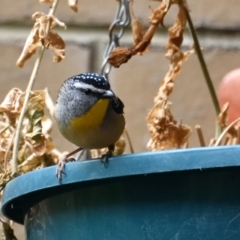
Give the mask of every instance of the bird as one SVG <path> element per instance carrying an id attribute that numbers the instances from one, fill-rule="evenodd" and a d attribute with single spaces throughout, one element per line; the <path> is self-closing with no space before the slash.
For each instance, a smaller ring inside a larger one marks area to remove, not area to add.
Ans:
<path id="1" fill-rule="evenodd" d="M 60 158 L 57 168 L 56 175 L 61 183 L 65 165 L 69 157 L 81 150 L 86 149 L 90 150 L 95 149 L 108 148 L 108 151 L 102 155 L 101 160 L 105 165 L 113 154 L 115 144 L 122 134 L 125 128 L 124 105 L 122 101 L 115 94 L 105 76 L 95 73 L 81 73 L 65 80 L 60 88 L 54 110 L 54 116 L 61 134 L 70 142 L 74 144 L 79 148 Z"/>

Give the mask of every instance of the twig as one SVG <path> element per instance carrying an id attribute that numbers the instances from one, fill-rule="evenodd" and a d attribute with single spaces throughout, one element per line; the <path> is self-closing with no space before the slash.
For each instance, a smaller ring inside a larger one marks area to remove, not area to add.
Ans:
<path id="1" fill-rule="evenodd" d="M 14 141 L 15 136 L 16 132 L 17 131 L 15 131 L 12 136 L 6 151 L 4 157 L 4 167 L 6 171 L 7 165 L 7 158 L 8 156 Z"/>
<path id="2" fill-rule="evenodd" d="M 46 107 L 48 110 L 50 114 L 52 120 L 54 120 L 54 103 L 49 93 L 48 88 L 45 88 L 46 97 L 45 98 L 45 103 Z"/>
<path id="3" fill-rule="evenodd" d="M 187 142 L 185 142 L 182 147 L 183 148 L 188 148 L 189 147 L 189 143 Z"/>
<path id="4" fill-rule="evenodd" d="M 235 144 L 240 144 L 240 124 L 238 121 L 237 130 L 237 143 Z"/>
<path id="5" fill-rule="evenodd" d="M 232 143 L 232 145 L 236 145 L 237 143 L 237 139 L 238 141 L 237 137 L 234 137 Z M 230 145 L 229 143 L 228 145 Z"/>
<path id="6" fill-rule="evenodd" d="M 11 125 L 7 125 L 7 126 L 0 130 L 0 135 L 6 131 L 10 126 Z"/>
<path id="7" fill-rule="evenodd" d="M 77 153 L 82 150 L 84 149 L 81 147 L 78 148 L 71 152 L 65 155 L 66 158 L 68 158 L 73 155 Z"/>
<path id="8" fill-rule="evenodd" d="M 233 125 L 240 121 L 240 118 L 237 118 L 237 119 L 227 126 L 221 134 L 217 140 L 215 144 L 215 146 L 219 146 L 220 143 L 224 136 L 229 130 L 232 126 L 235 126 Z"/>
<path id="9" fill-rule="evenodd" d="M 201 128 L 201 126 L 200 125 L 196 125 L 195 128 L 196 129 L 200 144 L 200 146 L 205 147 L 206 146 L 203 135 Z"/>
<path id="10" fill-rule="evenodd" d="M 39 55 L 35 63 L 29 82 L 27 87 L 23 105 L 22 110 L 20 114 L 18 124 L 16 129 L 16 133 L 14 141 L 13 152 L 12 169 L 13 173 L 12 174 L 13 176 L 17 174 L 18 169 L 17 168 L 18 162 L 17 164 L 18 152 L 18 147 L 20 139 L 22 125 L 26 111 L 28 102 L 30 95 L 31 90 L 33 86 L 37 73 L 39 69 L 40 64 L 44 53 L 45 48 L 46 47 L 42 46 L 39 52 Z M 59 0 L 54 0 L 54 1 L 50 9 L 48 16 L 52 16 L 54 13 L 58 4 Z M 50 27 L 51 23 L 51 19 L 49 17 L 49 19 L 46 30 L 46 35 L 48 34 Z"/>
<path id="11" fill-rule="evenodd" d="M 9 240 L 17 240 L 16 236 L 14 235 L 14 231 L 11 227 L 10 224 L 10 220 L 4 220 L 0 219 L 0 221 L 2 225 L 2 232 L 4 235 L 4 239 Z"/>
<path id="12" fill-rule="evenodd" d="M 229 145 L 231 142 L 231 138 L 228 134 L 224 140 L 223 145 Z"/>
<path id="13" fill-rule="evenodd" d="M 215 90 L 206 65 L 201 49 L 196 32 L 194 27 L 189 13 L 187 9 L 185 7 L 185 11 L 187 19 L 192 36 L 194 41 L 195 47 L 196 52 L 202 69 L 207 85 L 210 92 L 217 116 L 220 112 L 220 109 L 216 94 Z"/>
<path id="14" fill-rule="evenodd" d="M 214 139 L 213 137 L 210 141 L 209 146 L 214 146 L 214 145 L 216 141 L 215 137 Z"/>
<path id="15" fill-rule="evenodd" d="M 191 16 L 186 8 L 184 8 L 187 19 L 194 43 L 194 47 L 196 51 L 203 73 L 204 77 L 210 93 L 210 95 L 212 99 L 216 114 L 218 116 L 220 112 L 220 108 L 216 94 L 211 78 L 206 64 L 202 53 L 201 49 L 196 32 L 192 22 Z M 217 137 L 221 132 L 221 128 L 217 123 L 217 128 L 216 132 Z"/>
<path id="16" fill-rule="evenodd" d="M 128 141 L 131 154 L 132 153 L 134 153 L 134 151 L 132 143 L 129 135 L 127 130 L 125 128 L 124 133 Z"/>

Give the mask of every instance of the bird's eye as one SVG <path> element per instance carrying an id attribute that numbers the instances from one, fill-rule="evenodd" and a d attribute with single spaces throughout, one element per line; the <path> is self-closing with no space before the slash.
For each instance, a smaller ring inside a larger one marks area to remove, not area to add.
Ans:
<path id="1" fill-rule="evenodd" d="M 87 88 L 86 90 L 85 88 L 85 94 L 87 94 L 87 95 L 91 93 L 91 90 Z"/>

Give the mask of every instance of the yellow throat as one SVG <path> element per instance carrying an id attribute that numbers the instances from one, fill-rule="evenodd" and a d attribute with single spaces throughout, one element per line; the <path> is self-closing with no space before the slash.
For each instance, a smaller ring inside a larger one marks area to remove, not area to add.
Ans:
<path id="1" fill-rule="evenodd" d="M 74 119 L 71 122 L 71 126 L 72 130 L 77 131 L 86 131 L 91 130 L 95 128 L 98 128 L 102 123 L 104 119 L 106 111 L 108 107 L 109 103 L 109 99 L 99 99 L 92 108 L 86 113 L 84 115 Z"/>

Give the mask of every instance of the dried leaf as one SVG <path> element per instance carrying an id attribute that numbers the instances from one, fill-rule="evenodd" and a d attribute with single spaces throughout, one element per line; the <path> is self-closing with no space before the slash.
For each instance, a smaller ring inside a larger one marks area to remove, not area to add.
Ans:
<path id="1" fill-rule="evenodd" d="M 151 138 L 147 144 L 147 148 L 151 150 L 162 150 L 172 148 L 177 148 L 184 147 L 188 141 L 189 138 L 192 131 L 190 127 L 184 124 L 177 124 L 172 115 L 170 109 L 171 103 L 168 101 L 159 101 L 150 112 L 147 118 L 148 124 L 148 128 L 151 134 Z"/>
<path id="2" fill-rule="evenodd" d="M 0 165 L 1 163 L 2 167 L 5 167 L 5 158 L 8 148 L 9 144 L 10 146 L 11 138 L 8 136 L 4 136 L 4 137 L 0 139 Z"/>
<path id="3" fill-rule="evenodd" d="M 52 120 L 44 115 L 44 111 L 46 99 L 46 90 L 41 91 L 31 91 L 21 131 L 20 139 L 18 147 L 18 154 L 19 174 L 24 173 L 35 169 L 52 165 L 57 163 L 61 154 L 54 146 L 50 136 L 52 125 Z M 25 95 L 26 94 L 19 89 L 15 88 L 8 93 L 0 107 L 1 108 L 0 115 L 0 136 L 1 134 L 0 143 L 0 188 L 4 187 L 8 181 L 12 180 L 12 166 L 11 162 L 12 154 L 12 143 L 16 130 L 17 124 L 12 124 L 12 122 L 18 122 L 20 113 L 22 109 L 23 101 Z M 7 114 L 13 119 L 10 123 Z"/>
<path id="4" fill-rule="evenodd" d="M 51 20 L 51 24 L 50 29 L 52 29 L 58 25 L 59 26 L 65 29 L 64 30 L 68 29 L 67 28 L 66 24 L 58 19 L 58 18 L 53 15 L 49 16 L 44 14 L 44 19 L 46 15 L 48 19 L 49 17 Z"/>
<path id="5" fill-rule="evenodd" d="M 215 143 L 215 146 L 221 145 L 220 144 L 223 138 L 227 133 L 231 135 L 233 137 L 231 138 L 237 137 L 238 133 L 237 135 L 237 131 L 234 127 L 234 125 L 238 123 L 239 125 L 240 119 L 240 118 L 237 118 L 237 119 L 230 123 L 223 131 L 218 138 Z"/>
<path id="6" fill-rule="evenodd" d="M 46 42 L 45 45 L 48 46 L 49 49 L 53 50 L 54 54 L 53 58 L 53 62 L 59 62 L 63 59 L 65 58 L 65 43 L 61 37 L 53 30 L 52 29 L 49 33 L 47 41 L 49 41 L 50 42 Z"/>
<path id="7" fill-rule="evenodd" d="M 240 144 L 240 124 L 239 121 L 236 127 L 237 137 L 236 135 L 237 139 L 237 143 L 235 144 Z"/>
<path id="8" fill-rule="evenodd" d="M 36 53 L 36 48 L 41 46 L 41 44 L 38 33 L 38 29 L 36 25 L 34 24 L 33 28 L 30 33 L 26 41 L 22 52 L 16 63 L 17 66 L 19 67 L 23 67 L 25 62 L 34 54 Z"/>
<path id="9" fill-rule="evenodd" d="M 46 139 L 44 135 L 41 135 L 40 138 L 36 139 L 36 137 L 34 140 L 30 133 L 25 136 L 25 139 L 29 145 L 33 153 L 34 153 L 38 156 L 41 156 L 46 153 L 54 149 L 54 147 L 53 143 Z"/>
<path id="10" fill-rule="evenodd" d="M 52 3 L 54 1 L 52 0 L 39 0 L 39 3 L 42 3 L 40 4 L 45 3 Z"/>
<path id="11" fill-rule="evenodd" d="M 218 121 L 219 125 L 223 128 L 227 127 L 228 123 L 228 114 L 229 104 L 228 102 L 224 104 L 222 108 L 220 114 L 219 112 Z"/>
<path id="12" fill-rule="evenodd" d="M 1 171 L 0 178 L 0 189 L 1 191 L 3 187 L 12 179 L 11 172 L 7 171 L 5 173 L 2 169 Z"/>
<path id="13" fill-rule="evenodd" d="M 134 39 L 134 43 L 137 44 L 141 42 L 143 38 L 144 34 L 144 32 L 142 24 L 143 23 L 139 22 L 141 21 L 135 18 L 132 18 L 131 24 L 133 37 Z"/>
<path id="14" fill-rule="evenodd" d="M 28 106 L 26 113 L 27 116 L 28 114 L 29 126 L 31 130 L 32 131 L 28 133 L 27 136 L 33 138 L 31 139 L 37 142 L 42 140 L 42 127 L 41 122 L 44 115 L 45 97 L 45 91 L 35 91 L 32 95 L 29 101 Z"/>
<path id="15" fill-rule="evenodd" d="M 180 47 L 182 43 L 183 39 L 183 33 L 185 29 L 187 20 L 186 17 L 184 6 L 183 8 L 182 5 L 179 5 L 179 11 L 176 19 L 174 25 L 170 28 L 168 30 L 169 38 L 169 42 L 170 44 L 174 44 L 175 46 Z"/>
<path id="16" fill-rule="evenodd" d="M 166 13 L 171 5 L 171 1 L 169 0 L 164 0 L 156 10 L 152 10 L 153 14 L 152 15 L 149 19 L 151 24 L 150 26 L 143 36 L 140 36 L 139 32 L 141 32 L 138 22 L 135 22 L 134 27 L 136 28 L 137 36 L 135 44 L 131 47 L 127 49 L 128 48 L 117 48 L 113 50 L 110 54 L 108 61 L 112 66 L 116 67 L 120 67 L 121 64 L 125 63 L 133 56 L 137 54 L 141 54 L 140 55 L 146 51 L 150 45 L 152 38 L 157 30 L 158 29 L 158 25 L 163 22 L 163 19 Z M 138 41 L 141 39 L 139 43 Z"/>
<path id="17" fill-rule="evenodd" d="M 2 112 L 8 115 L 9 118 L 14 119 L 21 111 L 23 103 L 23 98 L 24 94 L 21 90 L 17 88 L 14 88 L 10 90 L 3 101 L 0 106 L 0 112 Z"/>
<path id="18" fill-rule="evenodd" d="M 157 25 L 151 25 L 147 31 L 144 35 L 142 40 L 139 44 L 132 46 L 134 47 L 127 48 L 123 48 L 119 47 L 114 49 L 110 54 L 108 61 L 112 66 L 116 67 L 120 67 L 121 64 L 125 63 L 133 56 L 139 53 L 140 55 L 147 50 L 148 47 L 150 46 L 151 40 L 153 36 L 157 29 Z"/>
<path id="19" fill-rule="evenodd" d="M 60 153 L 57 149 L 55 149 L 52 142 L 46 139 L 42 143 L 44 144 L 40 146 L 39 144 L 35 146 L 35 149 L 33 143 L 31 143 L 31 155 L 30 153 L 26 159 L 18 166 L 20 171 L 26 172 L 31 171 L 35 169 L 54 165 L 58 163 L 61 154 Z M 32 139 L 30 138 L 26 140 L 32 141 Z M 35 151 L 32 153 L 33 149 Z"/>
<path id="20" fill-rule="evenodd" d="M 78 6 L 77 8 L 78 0 L 68 0 L 68 4 L 71 9 L 75 12 L 78 12 Z"/>
<path id="21" fill-rule="evenodd" d="M 133 9 L 133 0 L 132 0 L 130 6 L 131 22 L 132 33 L 134 41 L 134 45 L 138 45 L 143 39 L 144 35 L 144 29 L 142 24 L 140 20 L 136 18 Z M 149 50 L 150 44 L 150 40 L 149 42 L 149 46 L 143 51 L 145 52 L 139 52 L 141 51 L 137 52 L 141 55 L 148 50 Z"/>
<path id="22" fill-rule="evenodd" d="M 220 145 L 222 141 L 226 134 L 226 138 L 229 137 L 229 138 L 228 142 L 225 138 L 224 144 L 231 144 L 231 143 L 233 139 L 233 145 L 235 141 L 238 142 L 239 135 L 239 131 L 238 127 L 239 121 L 231 123 L 228 126 L 228 114 L 229 104 L 227 101 L 222 107 L 221 111 L 218 116 L 218 122 L 219 124 L 224 130 L 225 135 L 222 135 L 221 133 L 221 137 L 218 138 L 216 144 Z M 238 123 L 237 125 L 235 124 Z"/>
<path id="23" fill-rule="evenodd" d="M 179 12 L 176 20 L 173 26 L 169 30 L 169 41 L 166 47 L 167 50 L 166 57 L 169 61 L 169 69 L 164 78 L 160 87 L 157 95 L 154 100 L 154 106 L 148 115 L 147 120 L 148 124 L 148 128 L 151 134 L 151 138 L 148 143 L 147 148 L 153 150 L 160 150 L 172 148 L 186 147 L 188 144 L 188 140 L 190 135 L 192 131 L 190 127 L 184 124 L 177 124 L 172 115 L 170 111 L 171 102 L 168 101 L 168 96 L 172 93 L 174 85 L 174 81 L 180 72 L 182 65 L 188 58 L 193 52 L 193 50 L 188 51 L 184 53 L 180 49 L 182 42 L 183 37 L 182 35 L 185 28 L 186 22 L 185 13 L 181 4 L 179 6 Z M 168 8 L 169 1 L 166 1 L 166 8 Z"/>
<path id="24" fill-rule="evenodd" d="M 222 145 L 230 145 L 232 141 L 232 137 L 230 135 L 226 135 L 225 139 L 224 140 Z"/>
<path id="25" fill-rule="evenodd" d="M 41 122 L 42 126 L 42 132 L 45 137 L 46 135 L 46 138 L 49 138 L 50 136 L 50 134 L 52 130 L 53 125 L 53 121 L 48 117 L 45 115 L 44 115 Z"/>
<path id="26" fill-rule="evenodd" d="M 36 91 L 32 91 L 31 94 L 28 104 L 28 108 L 27 111 L 30 115 L 34 114 L 32 112 L 36 110 L 43 110 L 45 105 L 45 94 L 46 94 L 45 90 L 38 90 Z"/>
<path id="27" fill-rule="evenodd" d="M 142 26 L 139 21 L 135 17 L 131 7 L 132 22 L 132 26 L 135 44 L 131 47 L 127 49 L 125 48 L 118 49 L 114 49 L 110 54 L 108 61 L 113 67 L 118 67 L 122 64 L 127 62 L 131 57 L 137 54 L 141 54 L 145 52 L 148 48 L 150 46 L 151 40 L 158 28 L 158 25 L 161 24 L 163 25 L 163 20 L 171 5 L 177 3 L 179 7 L 179 11 L 175 23 L 169 30 L 169 45 L 173 45 L 178 48 L 182 43 L 183 39 L 183 35 L 182 35 L 186 25 L 185 9 L 187 5 L 186 1 L 168 0 L 162 0 L 159 7 L 154 10 L 152 8 L 152 16 L 148 19 L 151 24 L 145 34 L 143 34 Z"/>
<path id="28" fill-rule="evenodd" d="M 131 49 L 120 47 L 118 47 L 114 49 L 111 53 L 109 57 L 108 61 L 112 66 L 116 67 L 120 67 L 121 64 L 126 62 L 132 57 L 132 53 Z"/>
<path id="29" fill-rule="evenodd" d="M 159 25 L 159 24 L 163 25 L 163 22 L 164 18 L 172 3 L 171 0 L 162 0 L 160 6 L 154 10 L 155 9 L 151 9 L 152 11 L 152 16 L 149 17 L 149 22 L 154 25 Z"/>
<path id="30" fill-rule="evenodd" d="M 48 110 L 52 118 L 53 120 L 54 118 L 54 111 L 55 105 L 51 97 L 47 88 L 45 90 L 45 103 L 46 107 Z"/>
<path id="31" fill-rule="evenodd" d="M 39 163 L 39 155 L 38 157 L 36 153 L 32 153 L 23 163 L 18 166 L 19 170 L 25 172 L 31 171 L 32 169 L 36 168 L 36 167 Z"/>
<path id="32" fill-rule="evenodd" d="M 1 228 L 3 232 L 4 236 L 4 240 L 18 240 L 14 234 L 14 230 L 13 230 L 8 222 L 4 220 L 0 219 L 0 220 L 2 224 L 2 228 Z M 2 237 L 1 239 L 3 239 Z"/>
<path id="33" fill-rule="evenodd" d="M 192 132 L 191 126 L 190 128 L 188 125 L 184 124 L 179 124 L 178 129 L 177 142 L 178 140 L 178 147 L 182 147 L 183 146 L 187 143 L 188 143 L 189 138 Z"/>
<path id="34" fill-rule="evenodd" d="M 30 58 L 36 51 L 37 46 L 38 47 L 43 46 L 52 50 L 53 50 L 54 54 L 53 61 L 56 62 L 60 62 L 65 56 L 65 44 L 61 37 L 52 29 L 57 25 L 58 25 L 66 29 L 66 24 L 58 20 L 55 16 L 50 16 L 40 12 L 35 12 L 32 17 L 35 21 L 35 23 L 31 32 L 27 39 L 22 52 L 16 64 L 20 67 L 23 67 L 26 60 Z M 48 24 L 50 20 L 50 24 L 51 22 L 49 29 L 48 28 Z"/>

